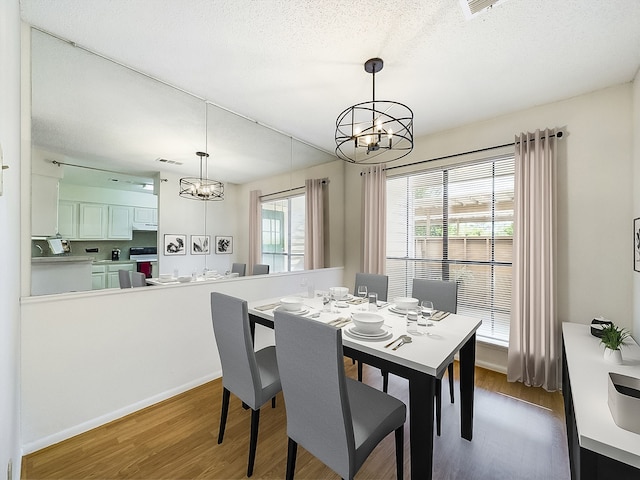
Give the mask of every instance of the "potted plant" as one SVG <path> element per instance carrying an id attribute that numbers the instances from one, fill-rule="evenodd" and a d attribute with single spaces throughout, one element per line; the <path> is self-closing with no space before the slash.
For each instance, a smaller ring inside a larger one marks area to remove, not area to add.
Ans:
<path id="1" fill-rule="evenodd" d="M 601 343 L 605 346 L 604 355 L 605 360 L 611 363 L 622 364 L 621 348 L 625 339 L 630 336 L 630 332 L 623 328 L 618 327 L 613 324 L 608 325 L 604 325 L 602 329 Z"/>

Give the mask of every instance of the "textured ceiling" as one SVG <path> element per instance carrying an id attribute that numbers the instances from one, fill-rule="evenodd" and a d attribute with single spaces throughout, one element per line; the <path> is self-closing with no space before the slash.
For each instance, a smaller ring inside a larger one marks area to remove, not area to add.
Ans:
<path id="1" fill-rule="evenodd" d="M 467 21 L 458 0 L 312 0 L 21 0 L 22 19 L 26 22 L 176 86 L 223 107 L 333 153 L 335 146 L 333 138 L 336 116 L 349 105 L 371 99 L 371 77 L 362 70 L 365 59 L 378 56 L 386 62 L 383 70 L 376 77 L 376 98 L 394 100 L 410 105 L 415 115 L 414 135 L 427 134 L 631 81 L 640 67 L 640 1 L 636 0 L 508 0 Z M 231 182 L 252 179 L 251 168 L 243 164 L 225 173 Z M 163 153 L 148 153 L 156 158 Z"/>

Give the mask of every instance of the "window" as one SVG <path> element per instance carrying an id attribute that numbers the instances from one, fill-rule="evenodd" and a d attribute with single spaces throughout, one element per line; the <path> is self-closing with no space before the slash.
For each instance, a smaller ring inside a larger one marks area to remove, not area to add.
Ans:
<path id="1" fill-rule="evenodd" d="M 508 342 L 511 303 L 514 178 L 514 157 L 510 156 L 487 160 L 481 162 L 431 170 L 387 180 L 387 254 L 386 267 L 389 278 L 389 298 L 411 295 L 413 278 L 453 280 L 458 282 L 458 313 L 482 318 L 483 322 L 476 335 L 504 343 Z"/>
<path id="2" fill-rule="evenodd" d="M 304 270 L 305 212 L 305 195 L 291 197 L 262 202 L 261 206 L 262 232 L 262 263 L 269 264 L 271 272 L 280 272 Z"/>

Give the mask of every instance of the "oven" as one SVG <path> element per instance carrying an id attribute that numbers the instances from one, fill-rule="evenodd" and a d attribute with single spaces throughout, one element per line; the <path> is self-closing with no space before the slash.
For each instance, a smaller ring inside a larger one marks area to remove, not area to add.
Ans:
<path id="1" fill-rule="evenodd" d="M 130 247 L 129 258 L 137 263 L 136 271 L 144 273 L 146 278 L 152 278 L 152 262 L 157 262 L 158 259 L 157 254 L 157 246 L 151 247 Z"/>

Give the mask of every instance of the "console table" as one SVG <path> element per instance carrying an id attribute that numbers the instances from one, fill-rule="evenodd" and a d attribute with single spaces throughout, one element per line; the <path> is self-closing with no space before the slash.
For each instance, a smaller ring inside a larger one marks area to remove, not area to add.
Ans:
<path id="1" fill-rule="evenodd" d="M 640 479 L 640 435 L 620 428 L 615 423 L 608 406 L 608 372 L 614 372 L 634 377 L 640 378 L 640 348 L 630 337 L 625 343 L 623 350 L 624 365 L 614 365 L 604 361 L 603 350 L 599 339 L 591 335 L 589 325 L 570 323 L 563 323 L 563 390 L 569 453 L 572 480 L 607 480 Z"/>

